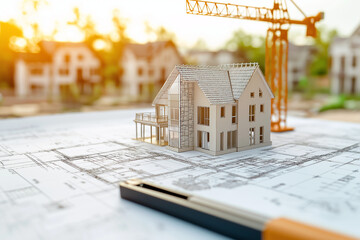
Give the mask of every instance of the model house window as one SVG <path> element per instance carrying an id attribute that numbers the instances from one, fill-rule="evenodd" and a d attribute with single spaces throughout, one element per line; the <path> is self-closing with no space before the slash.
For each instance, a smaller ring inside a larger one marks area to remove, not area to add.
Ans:
<path id="1" fill-rule="evenodd" d="M 260 112 L 264 112 L 264 104 L 261 104 L 260 107 Z"/>
<path id="2" fill-rule="evenodd" d="M 237 119 L 237 113 L 236 115 L 237 110 L 236 112 L 236 106 L 234 106 L 236 105 L 232 106 L 232 123 L 235 124 L 237 120 L 236 117 Z"/>
<path id="3" fill-rule="evenodd" d="M 236 131 L 232 131 L 232 148 L 236 148 L 237 140 L 237 131 L 235 130 Z"/>
<path id="4" fill-rule="evenodd" d="M 67 54 L 65 55 L 64 56 L 64 62 L 69 63 L 70 61 L 70 56 L 71 55 Z"/>
<path id="5" fill-rule="evenodd" d="M 251 98 L 254 98 L 255 94 L 254 92 L 251 92 L 250 95 Z"/>
<path id="6" fill-rule="evenodd" d="M 254 145 L 255 143 L 255 128 L 249 128 L 249 143 L 250 145 Z"/>
<path id="7" fill-rule="evenodd" d="M 209 126 L 209 107 L 198 107 L 198 124 L 205 125 Z"/>
<path id="8" fill-rule="evenodd" d="M 138 75 L 141 76 L 143 75 L 143 70 L 140 66 L 138 69 Z"/>
<path id="9" fill-rule="evenodd" d="M 225 107 L 221 107 L 221 118 L 224 118 L 225 116 Z"/>
<path id="10" fill-rule="evenodd" d="M 262 127 L 264 126 L 260 127 L 259 138 L 259 142 L 262 143 L 263 143 L 264 139 L 264 134 L 263 136 L 264 132 L 264 129 L 263 131 L 264 127 Z"/>
<path id="11" fill-rule="evenodd" d="M 236 130 L 234 131 L 228 131 L 227 134 L 227 149 L 236 148 L 237 140 L 237 132 Z"/>
<path id="12" fill-rule="evenodd" d="M 224 149 L 224 132 L 221 132 L 220 135 L 220 151 L 223 151 Z"/>
<path id="13" fill-rule="evenodd" d="M 154 70 L 153 69 L 149 69 L 149 73 L 148 71 L 149 76 L 153 76 Z"/>
<path id="14" fill-rule="evenodd" d="M 255 120 L 255 105 L 249 105 L 249 122 L 254 122 Z"/>
<path id="15" fill-rule="evenodd" d="M 262 90 L 260 88 L 259 90 L 259 97 L 261 98 L 263 94 Z"/>
<path id="16" fill-rule="evenodd" d="M 83 60 L 83 55 L 81 54 L 78 55 L 78 60 L 81 61 Z"/>

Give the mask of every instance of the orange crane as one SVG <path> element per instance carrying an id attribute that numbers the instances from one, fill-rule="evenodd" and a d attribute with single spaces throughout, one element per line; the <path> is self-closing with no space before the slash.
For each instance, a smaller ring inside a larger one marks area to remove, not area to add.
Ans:
<path id="1" fill-rule="evenodd" d="M 286 122 L 287 114 L 287 94 L 288 90 L 287 86 L 288 58 L 288 31 L 291 24 L 303 25 L 307 27 L 306 36 L 316 37 L 316 29 L 315 24 L 319 21 L 323 19 L 324 14 L 321 12 L 315 16 L 307 17 L 301 9 L 297 6 L 293 0 L 290 0 L 300 12 L 304 15 L 304 19 L 300 20 L 296 20 L 290 19 L 287 7 L 286 0 L 274 0 L 273 8 L 259 7 L 254 7 L 229 3 L 223 3 L 199 0 L 186 0 L 186 10 L 188 14 L 222 17 L 267 22 L 271 24 L 267 31 L 266 42 L 265 77 L 273 92 L 275 97 L 271 102 L 271 130 L 274 132 L 280 132 L 293 130 L 294 128 L 288 127 Z"/>

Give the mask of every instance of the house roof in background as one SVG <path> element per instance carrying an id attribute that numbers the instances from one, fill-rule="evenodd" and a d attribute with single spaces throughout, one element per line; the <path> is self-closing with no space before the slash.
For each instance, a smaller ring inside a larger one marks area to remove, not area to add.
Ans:
<path id="1" fill-rule="evenodd" d="M 91 49 L 86 43 L 82 42 L 66 42 L 48 41 L 41 41 L 39 44 L 41 51 L 43 51 L 51 55 L 53 53 L 59 48 L 64 47 L 83 47 Z"/>
<path id="2" fill-rule="evenodd" d="M 170 47 L 174 48 L 176 52 L 180 59 L 182 59 L 181 55 L 179 53 L 175 44 L 170 40 L 166 41 L 162 41 L 150 42 L 144 44 L 134 43 L 130 43 L 125 45 L 124 50 L 128 50 L 132 52 L 135 56 L 137 58 L 151 59 L 152 58 L 158 53 L 164 49 L 168 47 Z"/>
<path id="3" fill-rule="evenodd" d="M 57 49 L 64 47 L 68 47 L 75 48 L 84 47 L 90 50 L 94 55 L 97 58 L 102 62 L 100 57 L 97 52 L 96 52 L 84 42 L 66 42 L 46 41 L 41 41 L 40 43 L 39 41 L 40 52 L 38 53 L 18 53 L 18 58 L 19 58 L 27 62 L 51 62 L 52 58 L 52 56 Z"/>
<path id="4" fill-rule="evenodd" d="M 17 54 L 17 58 L 24 60 L 26 62 L 40 62 L 42 63 L 47 62 L 51 62 L 51 56 L 47 54 L 39 53 L 26 53 L 20 52 L 18 53 Z"/>

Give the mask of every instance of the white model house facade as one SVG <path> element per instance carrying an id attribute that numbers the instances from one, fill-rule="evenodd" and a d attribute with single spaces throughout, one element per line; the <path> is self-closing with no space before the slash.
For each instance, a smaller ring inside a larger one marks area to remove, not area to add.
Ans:
<path id="1" fill-rule="evenodd" d="M 217 155 L 270 145 L 270 131 L 271 99 L 274 97 L 259 67 L 256 63 L 236 64 L 216 66 L 201 66 L 179 65 L 175 67 L 153 102 L 156 111 L 152 118 L 146 118 L 138 113 L 135 120 L 138 139 L 145 140 L 146 126 L 151 128 L 151 133 L 155 133 L 156 143 L 165 143 L 171 149 L 178 152 L 196 150 L 210 154 Z M 156 131 L 152 130 L 154 126 Z"/>
<path id="2" fill-rule="evenodd" d="M 15 63 L 15 82 L 16 92 L 18 96 L 41 95 L 46 96 L 49 94 L 54 95 L 58 95 L 62 86 L 72 84 L 76 84 L 79 88 L 80 93 L 91 93 L 93 84 L 101 82 L 100 68 L 101 70 L 101 61 L 91 49 L 85 43 L 59 42 L 44 41 L 40 43 L 40 53 L 21 53 Z"/>

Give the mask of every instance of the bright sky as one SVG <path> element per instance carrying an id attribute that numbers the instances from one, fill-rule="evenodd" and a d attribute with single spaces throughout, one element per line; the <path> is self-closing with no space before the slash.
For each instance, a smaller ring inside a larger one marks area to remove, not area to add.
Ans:
<path id="1" fill-rule="evenodd" d="M 241 28 L 247 32 L 265 36 L 267 27 L 267 23 L 212 17 L 187 15 L 185 11 L 185 0 L 47 0 L 48 4 L 45 11 L 40 12 L 39 17 L 41 20 L 42 28 L 49 30 L 53 27 L 56 21 L 60 22 L 71 18 L 73 7 L 78 6 L 81 11 L 92 16 L 101 31 L 106 32 L 110 30 L 111 22 L 111 13 L 114 8 L 118 8 L 122 17 L 126 18 L 128 22 L 127 34 L 137 42 L 144 42 L 149 39 L 145 32 L 144 22 L 146 21 L 153 27 L 163 26 L 170 31 L 175 33 L 179 43 L 184 47 L 192 46 L 198 39 L 203 38 L 207 43 L 208 47 L 215 49 L 221 48 L 224 44 L 231 36 L 234 31 Z M 325 18 L 321 23 L 327 27 L 337 29 L 341 35 L 345 36 L 351 34 L 354 29 L 360 24 L 360 14 L 358 14 L 360 7 L 360 0 L 294 0 L 308 16 L 313 15 L 320 11 L 325 12 Z M 0 20 L 7 20 L 11 18 L 18 19 L 21 15 L 21 2 L 24 0 L 0 0 Z M 273 1 L 271 0 L 229 0 L 230 2 L 247 5 L 265 6 L 270 7 Z M 79 40 L 79 37 L 70 28 L 58 38 L 62 40 Z M 295 9 L 290 0 L 288 0 L 288 7 L 291 18 L 301 19 L 302 15 Z M 299 35 L 305 35 L 305 27 L 299 26 L 291 26 L 290 36 Z M 217 1 L 229 2 L 225 0 L 219 0 Z"/>

